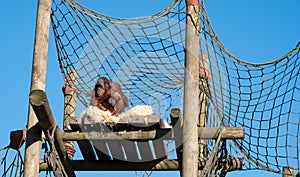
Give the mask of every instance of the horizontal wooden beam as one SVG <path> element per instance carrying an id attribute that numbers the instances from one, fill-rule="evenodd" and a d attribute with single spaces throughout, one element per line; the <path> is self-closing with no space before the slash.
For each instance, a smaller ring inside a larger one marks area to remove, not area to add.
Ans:
<path id="1" fill-rule="evenodd" d="M 154 130 L 160 128 L 160 123 L 161 117 L 158 115 L 150 115 L 146 116 L 125 116 L 116 123 L 111 124 L 109 129 L 119 131 L 131 129 L 129 130 Z M 70 126 L 71 126 L 73 130 L 81 130 L 82 127 L 89 129 L 93 129 L 93 130 L 99 126 L 94 124 L 88 119 L 77 117 L 71 117 L 70 120 Z"/>
<path id="2" fill-rule="evenodd" d="M 156 129 L 158 130 L 144 131 L 132 131 L 124 132 L 126 131 L 114 132 L 110 132 L 106 133 L 98 132 L 92 131 L 94 132 L 68 132 L 60 131 L 61 136 L 64 141 L 73 141 L 96 140 L 121 140 L 119 139 L 134 140 L 138 141 L 141 140 L 152 140 L 161 138 L 165 140 L 174 140 L 174 134 L 172 133 L 172 129 Z M 218 134 L 216 133 L 222 129 L 223 129 L 222 137 L 220 138 L 225 139 L 243 139 L 244 137 L 244 128 L 236 128 L 228 127 L 216 128 L 204 127 L 200 127 L 199 126 L 198 131 L 199 138 L 206 139 L 216 139 Z"/>
<path id="3" fill-rule="evenodd" d="M 94 132 L 68 132 L 60 131 L 61 136 L 64 141 L 72 141 L 77 140 L 75 141 L 94 140 L 119 140 L 123 139 L 130 140 L 137 140 L 135 141 L 142 140 L 152 140 L 162 138 L 168 140 L 172 139 L 172 133 L 171 129 L 157 129 L 159 130 L 145 131 L 131 131 L 127 132 L 123 131 L 119 132 L 110 132 L 106 133 L 98 132 L 92 131 Z"/>
<path id="4" fill-rule="evenodd" d="M 172 171 L 179 170 L 179 167 L 177 159 L 163 159 L 165 160 L 161 160 L 134 162 L 122 161 L 118 160 L 112 161 L 97 161 L 77 160 L 73 160 L 71 161 L 71 165 L 75 171 Z M 229 158 L 228 160 L 228 164 L 232 164 L 228 166 L 228 171 L 238 170 L 242 170 L 243 160 L 240 158 Z M 200 159 L 198 166 L 199 170 L 202 170 L 206 163 L 207 159 Z M 45 163 L 41 164 L 40 165 L 40 171 L 45 171 L 48 169 L 48 165 Z"/>
<path id="5" fill-rule="evenodd" d="M 199 138 L 206 139 L 217 139 L 218 135 L 218 131 L 219 133 L 222 129 L 222 134 L 221 138 L 224 139 L 243 139 L 244 137 L 244 128 L 242 127 L 217 127 L 219 128 L 213 127 L 199 127 L 198 130 L 198 134 Z"/>

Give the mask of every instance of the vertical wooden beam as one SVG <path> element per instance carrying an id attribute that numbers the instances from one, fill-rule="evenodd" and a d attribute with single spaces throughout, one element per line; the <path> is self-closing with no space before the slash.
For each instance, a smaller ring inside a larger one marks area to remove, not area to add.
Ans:
<path id="1" fill-rule="evenodd" d="M 200 93 L 199 97 L 200 105 L 199 126 L 202 127 L 206 127 L 208 118 L 208 98 L 207 94 L 210 94 L 210 89 L 209 84 L 211 77 L 211 73 L 209 72 L 210 66 L 210 62 L 208 54 L 200 54 L 199 57 L 200 68 L 199 71 Z M 207 158 L 208 154 L 207 145 L 207 140 L 203 139 L 199 139 L 199 158 Z"/>
<path id="2" fill-rule="evenodd" d="M 182 146 L 183 141 L 182 137 L 183 135 L 182 126 L 181 113 L 180 109 L 176 108 L 173 108 L 170 113 L 170 115 L 172 126 L 173 131 L 174 135 L 176 150 L 177 157 L 180 171 L 180 176 L 182 176 L 182 152 L 183 144 Z"/>
<path id="3" fill-rule="evenodd" d="M 67 71 L 67 84 L 63 87 L 64 97 L 64 111 L 63 130 L 66 131 L 71 131 L 72 129 L 70 125 L 70 118 L 72 117 L 76 117 L 76 98 L 77 96 L 75 90 L 74 92 L 74 88 L 77 86 L 76 77 L 77 79 L 77 74 L 76 70 L 71 70 Z M 74 149 L 74 142 L 72 141 L 65 141 L 64 143 L 69 159 L 73 159 L 74 153 L 73 155 Z"/>
<path id="4" fill-rule="evenodd" d="M 200 94 L 199 99 L 200 103 L 200 107 L 199 126 L 201 127 L 205 127 L 207 123 L 208 115 L 208 98 L 207 94 L 211 93 L 210 92 L 209 87 L 209 83 L 211 78 L 211 74 L 209 71 L 210 66 L 210 62 L 208 54 L 200 54 L 200 62 L 199 60 L 200 66 L 199 72 L 200 84 Z"/>
<path id="5" fill-rule="evenodd" d="M 182 169 L 182 173 L 183 177 L 196 177 L 198 172 L 198 153 L 199 155 L 198 143 L 197 124 L 199 113 L 199 105 L 200 107 L 199 98 L 199 65 L 200 39 L 198 30 L 199 30 L 200 11 L 199 0 L 186 0 L 186 30 L 185 63 L 184 88 L 184 103 L 183 136 L 183 150 Z"/>
<path id="6" fill-rule="evenodd" d="M 36 22 L 35 40 L 34 44 L 33 61 L 32 67 L 31 86 L 30 91 L 38 89 L 45 90 L 46 76 L 47 61 L 48 49 L 48 40 L 49 36 L 50 20 L 51 0 L 39 0 L 38 2 Z M 39 171 L 40 153 L 40 148 L 41 130 L 38 125 L 38 121 L 36 116 L 33 110 L 29 104 L 27 127 L 28 131 L 27 132 L 27 136 L 25 154 L 25 158 L 24 177 L 34 177 L 38 176 Z"/>
<path id="7" fill-rule="evenodd" d="M 290 166 L 284 166 L 283 168 L 283 172 L 282 176 L 285 177 L 294 177 L 294 168 Z"/>

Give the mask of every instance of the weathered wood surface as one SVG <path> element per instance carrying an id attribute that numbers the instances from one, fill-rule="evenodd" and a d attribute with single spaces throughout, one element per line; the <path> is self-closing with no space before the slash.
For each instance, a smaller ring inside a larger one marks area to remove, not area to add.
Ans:
<path id="1" fill-rule="evenodd" d="M 198 168 L 197 170 L 199 149 L 198 147 L 197 124 L 200 108 L 199 110 L 200 102 L 198 95 L 200 94 L 199 83 L 199 64 L 200 42 L 199 28 L 200 24 L 200 10 L 199 1 L 191 0 L 186 0 L 186 14 L 185 53 L 185 59 L 184 82 L 184 94 L 183 113 L 184 117 L 183 122 L 183 136 L 184 144 L 183 142 L 182 173 L 182 177 L 197 177 Z"/>
<path id="2" fill-rule="evenodd" d="M 180 173 L 181 176 L 182 174 L 182 157 L 183 139 L 182 122 L 181 117 L 181 113 L 180 109 L 176 108 L 173 108 L 170 113 L 170 116 L 173 128 L 173 134 L 175 141 L 176 152 L 179 165 Z"/>
<path id="3" fill-rule="evenodd" d="M 114 160 L 120 160 L 125 161 L 126 157 L 125 159 L 125 154 L 123 150 L 123 147 L 120 141 L 107 141 L 107 146 L 108 146 L 111 153 L 111 158 Z"/>
<path id="4" fill-rule="evenodd" d="M 91 143 L 92 142 L 94 148 L 97 155 L 98 159 L 99 160 L 103 161 L 112 160 L 112 159 L 109 153 L 109 148 L 107 144 L 107 141 L 103 141 L 99 140 L 93 141 L 92 139 Z"/>
<path id="5" fill-rule="evenodd" d="M 127 131 L 115 132 L 109 132 L 105 133 L 93 131 L 94 132 L 68 132 L 60 131 L 61 135 L 62 136 L 64 141 L 71 141 L 98 140 L 106 140 L 104 141 L 113 140 L 134 140 L 139 141 L 154 140 L 160 138 L 167 140 L 173 139 L 172 138 L 172 130 L 170 129 L 157 129 L 159 130 L 143 131 L 131 131 L 125 132 Z"/>
<path id="6" fill-rule="evenodd" d="M 167 147 L 163 139 L 157 139 L 152 142 L 153 144 L 155 156 L 155 159 L 167 159 L 168 154 L 167 151 Z"/>
<path id="7" fill-rule="evenodd" d="M 74 130 L 85 131 L 83 132 L 61 132 L 64 140 L 66 141 L 75 140 L 79 142 L 89 140 L 92 142 L 99 161 L 116 159 L 117 160 L 125 160 L 133 162 L 154 160 L 156 158 L 166 158 L 167 154 L 165 145 L 163 139 L 170 140 L 172 135 L 172 131 L 170 128 L 160 129 L 161 116 L 155 115 L 151 115 L 149 116 L 143 116 L 125 117 L 115 124 L 110 123 L 96 124 L 91 123 L 89 120 L 72 117 L 70 121 L 70 124 Z M 150 142 L 149 140 L 154 140 Z"/>
<path id="8" fill-rule="evenodd" d="M 73 130 L 78 130 L 83 132 L 66 132 L 60 131 L 61 135 L 65 141 L 75 141 L 79 142 L 84 141 L 88 141 L 92 143 L 92 146 L 97 155 L 97 161 L 102 161 L 104 162 L 117 160 L 126 161 L 130 163 L 135 162 L 153 161 L 158 159 L 162 160 L 167 158 L 167 151 L 165 143 L 164 145 L 164 140 L 175 140 L 179 162 L 182 163 L 182 132 L 181 113 L 179 109 L 175 109 L 171 111 L 170 116 L 172 121 L 173 129 L 169 128 L 156 128 L 160 126 L 160 117 L 156 115 L 146 118 L 139 116 L 132 118 L 126 118 L 115 124 L 93 124 L 86 119 L 80 119 L 75 117 L 71 117 L 70 124 Z M 222 130 L 224 132 L 222 135 L 222 139 L 231 138 L 243 138 L 243 128 L 232 128 L 226 127 L 218 128 L 198 127 L 198 136 L 205 139 L 218 138 L 218 131 Z M 150 127 L 142 127 L 150 124 Z"/>
<path id="9" fill-rule="evenodd" d="M 123 145 L 124 151 L 126 155 L 128 163 L 129 162 L 137 162 L 141 160 L 138 155 L 139 151 L 136 144 L 136 141 L 121 141 L 122 145 Z"/>
<path id="10" fill-rule="evenodd" d="M 80 151 L 82 155 L 85 160 L 96 160 L 96 154 L 94 153 L 93 146 L 89 139 L 84 140 L 78 141 L 76 140 L 79 147 Z M 76 130 L 78 131 L 78 133 L 82 130 L 78 128 L 78 125 L 71 124 L 70 121 L 71 121 L 73 117 L 71 116 L 69 119 L 69 124 L 71 128 L 73 131 Z M 62 134 L 63 139 L 64 139 L 64 135 Z M 75 139 L 74 140 L 75 142 Z"/>
<path id="11" fill-rule="evenodd" d="M 50 16 L 51 6 L 52 0 L 38 0 L 36 20 L 35 36 L 32 66 L 31 79 L 30 91 L 38 89 L 45 90 L 46 80 L 46 75 L 48 56 L 48 44 L 50 24 Z M 41 129 L 38 125 L 38 121 L 36 116 L 33 110 L 29 104 L 27 126 L 27 133 L 25 153 L 24 162 L 24 177 L 34 177 L 38 176 L 39 172 L 40 150 L 40 144 L 42 133 Z"/>
<path id="12" fill-rule="evenodd" d="M 103 161 L 99 161 L 77 160 L 72 160 L 71 163 L 72 166 L 75 171 L 132 171 L 133 169 L 137 171 L 170 171 L 179 170 L 178 160 L 174 159 L 158 159 L 158 160 L 138 162 L 132 162 L 116 160 Z M 228 164 L 232 164 L 228 166 L 228 171 L 239 170 L 243 169 L 242 168 L 243 160 L 240 158 L 232 158 L 228 159 Z M 201 171 L 204 167 L 208 159 L 199 159 L 200 164 L 198 162 L 197 169 Z M 46 163 L 42 163 L 44 164 L 40 164 L 40 169 L 41 171 L 45 171 L 49 168 L 48 167 Z"/>
<path id="13" fill-rule="evenodd" d="M 243 139 L 244 137 L 244 128 L 242 127 L 222 127 L 218 128 L 214 127 L 198 127 L 198 137 L 202 139 L 217 139 L 218 135 L 218 131 L 219 133 L 222 129 L 222 132 L 221 139 Z"/>
<path id="14" fill-rule="evenodd" d="M 95 158 L 92 148 L 94 146 L 95 151 L 97 154 L 99 160 L 109 160 L 114 158 L 108 154 L 121 154 L 120 149 L 126 155 L 126 159 L 124 156 L 120 159 L 131 161 L 141 161 L 147 159 L 151 159 L 163 157 L 164 159 L 167 155 L 166 150 L 162 141 L 165 140 L 175 140 L 177 150 L 177 154 L 179 161 L 181 161 L 182 145 L 182 130 L 180 125 L 173 123 L 173 127 L 175 125 L 175 129 L 160 129 L 148 131 L 132 131 L 108 132 L 106 133 L 93 131 L 91 132 L 68 132 L 60 131 L 61 136 L 63 140 L 67 141 L 88 142 L 88 145 L 91 141 L 93 145 L 87 146 L 84 152 L 88 150 L 84 156 L 87 160 L 90 158 Z M 231 138 L 243 138 L 243 128 L 230 128 L 228 127 L 218 128 L 198 127 L 199 137 L 204 138 L 217 138 L 219 131 L 223 130 L 222 139 Z M 154 149 L 150 149 L 149 140 L 152 140 L 153 145 Z M 111 141 L 119 141 L 118 147 Z M 152 153 L 155 154 L 155 157 L 152 156 Z M 137 155 L 140 154 L 141 158 Z M 133 144 L 135 140 L 136 144 Z M 113 147 L 113 149 L 109 148 Z"/>
<path id="15" fill-rule="evenodd" d="M 154 158 L 151 147 L 150 146 L 150 142 L 146 141 L 147 142 L 137 142 L 137 146 L 138 146 L 141 158 L 144 161 L 149 161 L 154 160 Z"/>
<path id="16" fill-rule="evenodd" d="M 66 172 L 69 177 L 75 177 L 75 174 L 71 166 L 70 166 L 68 157 L 66 153 L 63 141 L 60 132 L 59 134 L 59 129 L 56 124 L 56 122 L 52 114 L 48 101 L 46 93 L 42 90 L 32 90 L 29 97 L 30 103 L 38 119 L 39 123 L 45 134 L 47 138 L 49 133 L 53 132 L 54 144 Z M 50 136 L 52 136 L 51 133 Z"/>
<path id="17" fill-rule="evenodd" d="M 67 132 L 63 135 L 65 140 L 88 140 L 89 138 L 94 139 L 100 139 L 105 140 L 109 139 L 103 136 L 107 136 L 113 139 L 116 139 L 115 135 L 125 139 L 132 140 L 142 140 L 144 136 L 144 140 L 150 139 L 148 140 L 164 137 L 165 140 L 174 140 L 174 135 L 169 128 L 156 128 L 152 130 L 140 131 L 134 131 L 132 128 L 127 131 L 116 131 L 112 129 L 111 132 L 114 132 L 114 134 L 109 134 L 104 133 L 101 135 L 96 133 L 90 132 L 78 133 L 80 132 Z M 222 139 L 244 139 L 244 127 L 198 127 L 198 137 L 204 139 L 217 139 L 218 134 L 219 130 L 224 129 L 222 135 Z M 80 127 L 87 123 L 86 125 L 91 126 L 91 122 L 84 122 L 81 125 L 81 119 L 77 119 L 73 117 L 70 121 L 71 126 L 75 130 L 81 130 Z M 178 126 L 178 131 L 182 131 L 182 127 Z M 113 126 L 118 127 L 119 125 L 118 123 Z M 97 129 L 93 128 L 93 131 L 97 131 Z M 174 127 L 175 122 L 172 122 Z M 173 131 L 175 130 L 173 126 Z M 123 123 L 120 124 L 123 126 Z M 171 119 L 172 121 L 172 116 Z"/>
<path id="18" fill-rule="evenodd" d="M 147 131 L 132 131 L 110 132 L 106 133 L 96 132 L 95 131 L 91 132 L 68 132 L 60 131 L 62 137 L 64 141 L 72 141 L 99 140 L 124 140 L 122 139 L 139 141 L 154 140 L 158 139 L 167 140 L 178 140 L 179 143 L 183 143 L 174 136 L 172 129 L 166 128 L 167 129 L 162 129 Z M 223 130 L 222 139 L 242 139 L 244 136 L 243 131 L 244 133 L 244 128 L 232 128 L 228 127 L 220 128 L 199 127 L 198 130 L 200 138 L 207 139 L 216 139 L 220 130 Z"/>
<path id="19" fill-rule="evenodd" d="M 76 116 L 76 99 L 77 95 L 73 88 L 76 88 L 77 84 L 76 80 L 77 76 L 77 74 L 76 70 L 68 70 L 67 73 L 67 83 L 63 86 L 64 102 L 64 110 L 63 129 L 65 131 L 72 131 L 72 129 L 70 125 L 70 117 L 72 117 Z M 74 142 L 72 141 L 65 141 L 64 143 L 66 148 L 69 149 L 74 150 Z M 67 151 L 68 155 L 70 159 L 73 159 L 74 155 L 72 152 L 68 152 L 68 149 Z M 81 147 L 82 145 L 79 145 L 81 148 L 81 150 L 85 150 L 85 149 Z"/>
<path id="20" fill-rule="evenodd" d="M 105 126 L 108 128 L 112 131 L 121 131 L 125 130 L 129 131 L 138 130 L 152 130 L 159 129 L 160 127 L 160 119 L 161 119 L 159 115 L 150 115 L 148 116 L 142 116 L 124 117 L 117 123 L 108 123 L 106 124 L 110 126 Z M 101 131 L 102 127 L 98 124 L 91 123 L 88 119 L 84 119 L 77 117 L 71 117 L 70 122 L 71 127 L 76 130 L 82 129 L 87 130 Z"/>

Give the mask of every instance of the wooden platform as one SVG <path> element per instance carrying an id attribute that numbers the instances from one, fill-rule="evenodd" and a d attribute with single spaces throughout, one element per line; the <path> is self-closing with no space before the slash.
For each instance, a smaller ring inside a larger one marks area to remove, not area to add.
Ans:
<path id="1" fill-rule="evenodd" d="M 171 134 L 171 129 L 162 129 L 160 123 L 161 119 L 160 116 L 154 115 L 144 116 L 126 117 L 122 119 L 117 123 L 98 124 L 94 124 L 85 119 L 73 118 L 69 121 L 73 131 L 85 132 L 82 135 L 90 136 L 91 140 L 79 140 L 77 141 L 84 160 L 96 160 L 100 161 L 115 160 L 127 161 L 131 162 L 152 161 L 158 159 L 167 159 L 167 152 L 166 145 L 163 138 L 157 136 L 157 132 L 161 131 L 162 132 L 169 133 L 170 135 L 166 135 L 170 140 Z M 130 140 L 132 137 L 139 140 Z M 130 136 L 124 136 L 126 131 L 126 135 L 130 134 Z M 103 134 L 103 139 L 99 138 Z M 151 134 L 153 138 L 150 140 Z M 91 138 L 97 136 L 98 138 Z M 160 134 L 163 136 L 163 133 Z"/>
<path id="2" fill-rule="evenodd" d="M 76 118 L 71 118 L 70 123 L 71 129 L 63 131 L 59 129 L 53 116 L 45 92 L 41 90 L 35 90 L 30 93 L 30 103 L 38 119 L 40 127 L 42 128 L 48 142 L 53 144 L 59 158 L 50 159 L 54 161 L 59 161 L 62 165 L 64 170 L 69 177 L 75 177 L 74 170 L 78 171 L 95 170 L 113 170 L 117 171 L 122 170 L 177 170 L 181 169 L 182 149 L 182 123 L 180 123 L 180 116 L 181 114 L 179 109 L 175 109 L 171 111 L 170 115 L 172 122 L 172 129 L 166 129 L 161 127 L 160 121 L 160 117 L 156 115 L 150 116 L 141 116 L 126 118 L 115 124 L 93 124 L 87 121 Z M 198 137 L 202 139 L 239 139 L 244 138 L 244 129 L 235 127 L 198 127 Z M 63 141 L 76 141 L 78 144 L 84 160 L 70 160 L 68 159 Z M 177 159 L 167 159 L 167 152 L 165 140 L 174 140 L 176 145 Z M 242 159 L 236 158 L 228 158 L 229 170 L 241 169 L 242 165 Z M 207 159 L 199 159 L 198 169 L 200 170 L 209 164 Z M 39 165 L 41 171 L 48 170 L 53 168 L 48 163 L 43 163 Z"/>

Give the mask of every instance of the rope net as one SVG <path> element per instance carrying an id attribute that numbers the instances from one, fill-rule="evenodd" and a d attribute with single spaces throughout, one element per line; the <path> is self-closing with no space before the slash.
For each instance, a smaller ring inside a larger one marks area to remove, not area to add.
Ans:
<path id="1" fill-rule="evenodd" d="M 137 105 L 151 105 L 156 113 L 169 122 L 170 108 L 183 108 L 183 96 L 186 16 L 185 1 L 175 0 L 164 10 L 149 17 L 141 18 L 122 19 L 103 15 L 87 8 L 71 0 L 54 0 L 53 2 L 51 18 L 61 71 L 67 83 L 71 85 L 76 92 L 80 103 L 86 107 L 90 104 L 90 94 L 99 76 L 104 76 L 115 82 L 119 83 L 130 102 L 130 107 Z M 200 19 L 200 25 L 196 27 L 200 34 L 200 48 L 199 79 L 201 92 L 205 94 L 208 99 L 207 110 L 208 121 L 207 126 L 216 127 L 225 126 L 245 128 L 245 138 L 241 140 L 231 140 L 230 145 L 230 153 L 244 158 L 244 169 L 263 169 L 275 172 L 280 172 L 283 166 L 293 166 L 298 171 L 300 166 L 299 133 L 300 82 L 298 77 L 300 65 L 299 54 L 299 44 L 287 54 L 276 61 L 260 64 L 254 64 L 243 61 L 232 55 L 221 43 L 214 31 L 205 10 L 204 2 L 201 2 Z M 68 75 L 69 71 L 76 71 L 76 82 L 71 81 Z"/>
<path id="2" fill-rule="evenodd" d="M 24 173 L 24 162 L 22 153 L 21 148 L 25 141 L 26 137 L 26 131 L 24 130 L 16 130 L 10 132 L 10 141 L 9 145 L 3 148 L 0 148 L 0 173 L 2 177 L 11 176 L 21 177 Z"/>

